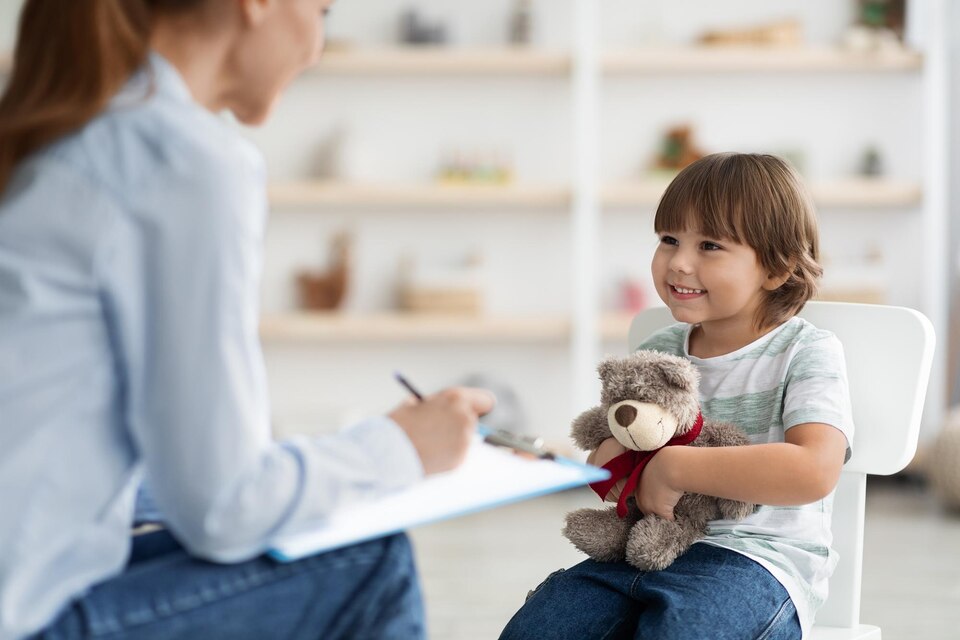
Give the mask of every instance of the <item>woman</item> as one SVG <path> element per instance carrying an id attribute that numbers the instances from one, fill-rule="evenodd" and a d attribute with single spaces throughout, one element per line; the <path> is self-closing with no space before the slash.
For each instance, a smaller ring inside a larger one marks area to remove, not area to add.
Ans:
<path id="1" fill-rule="evenodd" d="M 266 211 L 263 167 L 258 153 L 214 114 L 227 108 L 244 124 L 263 122 L 279 92 L 321 52 L 323 20 L 332 0 L 27 0 L 22 12 L 12 76 L 0 103 L 0 501 L 0 639 L 31 636 L 75 638 L 109 634 L 111 638 L 422 637 L 422 607 L 409 542 L 399 535 L 280 566 L 260 555 L 276 536 L 352 502 L 376 496 L 460 464 L 479 415 L 490 410 L 494 399 L 482 390 L 452 389 L 363 422 L 334 437 L 271 442 L 265 380 L 257 336 L 259 252 Z M 168 529 L 130 539 L 135 496 L 145 473 Z"/>

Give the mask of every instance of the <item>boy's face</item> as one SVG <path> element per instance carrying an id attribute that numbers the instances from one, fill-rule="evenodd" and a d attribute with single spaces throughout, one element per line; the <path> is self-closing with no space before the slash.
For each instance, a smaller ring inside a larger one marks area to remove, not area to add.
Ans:
<path id="1" fill-rule="evenodd" d="M 652 262 L 652 274 L 658 294 L 671 311 L 677 321 L 693 324 L 711 325 L 728 330 L 734 335 L 753 332 L 756 311 L 763 300 L 769 287 L 775 288 L 776 280 L 769 277 L 759 263 L 756 252 L 749 246 L 726 239 L 710 238 L 695 230 L 660 233 L 660 240 Z"/>

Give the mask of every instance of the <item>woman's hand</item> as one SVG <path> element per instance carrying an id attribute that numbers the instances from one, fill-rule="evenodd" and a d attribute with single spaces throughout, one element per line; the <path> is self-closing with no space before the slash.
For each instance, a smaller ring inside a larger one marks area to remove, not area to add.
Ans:
<path id="1" fill-rule="evenodd" d="M 422 402 L 411 401 L 401 405 L 388 414 L 404 431 L 417 451 L 425 472 L 429 474 L 451 470 L 462 463 L 476 429 L 478 417 L 487 413 L 493 409 L 495 402 L 493 394 L 484 390 L 472 388 L 451 388 L 425 398 Z"/>
<path id="2" fill-rule="evenodd" d="M 587 459 L 587 463 L 601 467 L 614 458 L 629 450 L 613 437 L 609 437 L 601 443 L 597 449 L 590 453 Z M 626 477 L 615 484 L 610 490 L 604 498 L 605 501 L 612 502 L 617 502 L 626 483 Z"/>
<path id="3" fill-rule="evenodd" d="M 641 512 L 648 515 L 653 514 L 670 521 L 674 521 L 674 508 L 684 493 L 676 488 L 670 479 L 676 462 L 674 455 L 677 451 L 670 451 L 680 447 L 664 447 L 648 462 L 641 475 L 639 485 L 635 492 L 634 497 Z"/>

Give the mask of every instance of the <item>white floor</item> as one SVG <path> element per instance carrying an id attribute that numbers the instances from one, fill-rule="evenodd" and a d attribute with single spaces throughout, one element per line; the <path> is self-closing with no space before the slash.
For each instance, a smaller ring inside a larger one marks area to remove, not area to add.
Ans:
<path id="1" fill-rule="evenodd" d="M 494 640 L 529 591 L 551 571 L 577 562 L 583 557 L 559 534 L 564 513 L 577 507 L 596 505 L 591 493 L 579 490 L 560 494 L 418 529 L 412 532 L 422 575 L 431 640 Z M 945 512 L 934 498 L 917 485 L 889 480 L 873 480 L 869 483 L 861 621 L 881 627 L 884 640 L 960 640 L 960 514 Z"/>

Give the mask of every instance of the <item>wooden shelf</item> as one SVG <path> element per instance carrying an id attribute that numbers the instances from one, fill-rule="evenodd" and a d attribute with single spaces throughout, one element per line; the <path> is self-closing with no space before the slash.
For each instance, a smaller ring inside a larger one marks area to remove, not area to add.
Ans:
<path id="1" fill-rule="evenodd" d="M 866 179 L 853 178 L 815 183 L 809 185 L 812 195 L 817 204 L 824 207 L 875 208 L 904 207 L 918 206 L 922 201 L 922 189 L 918 183 L 881 179 Z M 668 183 L 668 180 L 648 180 L 611 185 L 604 189 L 602 198 L 606 207 L 656 206 Z"/>
<path id="2" fill-rule="evenodd" d="M 361 314 L 310 312 L 265 315 L 261 319 L 260 335 L 264 341 L 335 342 L 369 341 L 374 342 L 514 342 L 547 343 L 565 340 L 570 337 L 570 321 L 564 316 L 521 317 L 511 318 L 507 317 L 436 315 L 406 313 Z"/>
<path id="3" fill-rule="evenodd" d="M 465 207 L 504 206 L 531 208 L 567 208 L 572 200 L 569 188 L 559 187 L 522 185 L 461 185 L 431 184 L 407 186 L 371 185 L 331 182 L 302 182 L 271 185 L 269 192 L 271 205 L 278 208 L 339 207 Z"/>
<path id="4" fill-rule="evenodd" d="M 789 72 L 891 72 L 914 71 L 921 69 L 924 57 L 919 53 L 907 50 L 895 52 L 871 53 L 850 52 L 836 47 L 704 47 L 657 48 L 628 50 L 607 53 L 602 60 L 603 70 L 607 73 L 762 72 L 766 71 Z"/>
<path id="5" fill-rule="evenodd" d="M 271 207 L 277 208 L 380 207 L 394 208 L 479 207 L 504 207 L 566 209 L 571 205 L 572 193 L 568 187 L 527 185 L 458 185 L 436 184 L 412 185 L 377 185 L 318 181 L 273 184 L 269 190 Z M 918 183 L 892 180 L 852 178 L 811 184 L 811 192 L 818 205 L 827 207 L 872 208 L 911 207 L 922 204 L 922 190 Z M 656 206 L 669 181 L 652 179 L 608 185 L 602 191 L 603 204 L 608 207 Z"/>
<path id="6" fill-rule="evenodd" d="M 766 71 L 799 72 L 899 72 L 920 70 L 923 64 L 923 55 L 913 51 L 874 53 L 857 53 L 829 47 L 767 48 L 757 47 L 673 47 L 611 51 L 602 57 L 602 70 L 608 74 L 635 73 L 760 72 Z M 572 68 L 572 55 L 564 52 L 520 48 L 462 49 L 440 47 L 332 50 L 325 53 L 313 73 L 330 75 L 383 75 L 387 74 L 428 75 L 462 74 L 471 75 L 541 75 L 568 76 Z M 0 53 L 0 73 L 9 71 L 12 65 L 11 53 Z"/>
<path id="7" fill-rule="evenodd" d="M 418 47 L 383 49 L 353 49 L 331 50 L 324 54 L 320 62 L 314 69 L 315 73 L 328 75 L 383 74 L 431 75 L 441 74 L 498 75 L 568 75 L 572 67 L 571 54 L 524 48 L 459 49 L 444 47 Z"/>

